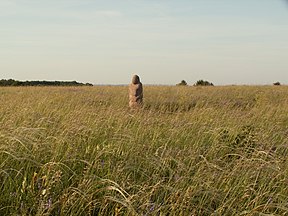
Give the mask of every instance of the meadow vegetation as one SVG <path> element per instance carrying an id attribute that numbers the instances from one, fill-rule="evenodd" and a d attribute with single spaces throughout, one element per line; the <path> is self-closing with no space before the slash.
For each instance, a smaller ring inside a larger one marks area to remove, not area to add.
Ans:
<path id="1" fill-rule="evenodd" d="M 128 109 L 128 86 L 96 86 L 93 87 L 0 87 L 0 215 L 145 215 L 228 215 L 288 215 L 288 86 L 234 86 L 216 87 L 144 86 L 144 107 L 136 111 Z"/>

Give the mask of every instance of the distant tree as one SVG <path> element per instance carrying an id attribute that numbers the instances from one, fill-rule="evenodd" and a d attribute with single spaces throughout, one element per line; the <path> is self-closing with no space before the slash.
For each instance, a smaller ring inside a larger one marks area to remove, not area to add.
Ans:
<path id="1" fill-rule="evenodd" d="M 213 83 L 211 83 L 207 81 L 202 80 L 198 80 L 194 85 L 195 86 L 214 86 Z"/>
<path id="2" fill-rule="evenodd" d="M 8 80 L 3 79 L 1 80 L 0 81 L 0 85 L 3 86 L 13 86 L 17 85 L 17 81 L 16 81 L 12 79 L 8 79 Z"/>
<path id="3" fill-rule="evenodd" d="M 175 85 L 179 86 L 187 86 L 187 82 L 184 80 L 183 80 L 179 83 Z"/>
<path id="4" fill-rule="evenodd" d="M 272 84 L 275 85 L 280 86 L 282 84 L 280 82 L 276 82 Z"/>

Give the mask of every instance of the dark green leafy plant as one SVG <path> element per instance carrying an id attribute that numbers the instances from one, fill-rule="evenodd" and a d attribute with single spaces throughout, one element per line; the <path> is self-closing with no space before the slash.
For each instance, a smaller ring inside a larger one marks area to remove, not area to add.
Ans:
<path id="1" fill-rule="evenodd" d="M 213 83 L 206 81 L 202 80 L 198 80 L 194 85 L 195 86 L 214 86 Z"/>

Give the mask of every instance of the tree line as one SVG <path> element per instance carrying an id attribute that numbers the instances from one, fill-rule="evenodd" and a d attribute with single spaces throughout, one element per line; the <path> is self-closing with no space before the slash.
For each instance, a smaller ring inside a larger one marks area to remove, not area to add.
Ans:
<path id="1" fill-rule="evenodd" d="M 195 86 L 213 86 L 215 85 L 211 82 L 204 80 L 199 80 L 194 84 L 192 85 Z M 175 85 L 180 86 L 186 86 L 188 85 L 186 81 L 184 80 L 183 80 L 179 83 Z M 277 82 L 273 83 L 273 85 L 280 86 L 281 84 L 280 82 Z"/>
<path id="2" fill-rule="evenodd" d="M 214 84 L 210 82 L 202 80 L 198 80 L 194 85 L 195 86 L 214 86 Z M 179 83 L 175 85 L 180 86 L 186 86 L 188 85 L 186 81 L 184 80 L 183 80 Z"/>
<path id="3" fill-rule="evenodd" d="M 0 82 L 0 86 L 93 86 L 92 84 L 88 83 L 81 83 L 74 81 L 20 81 L 12 79 L 1 79 Z"/>

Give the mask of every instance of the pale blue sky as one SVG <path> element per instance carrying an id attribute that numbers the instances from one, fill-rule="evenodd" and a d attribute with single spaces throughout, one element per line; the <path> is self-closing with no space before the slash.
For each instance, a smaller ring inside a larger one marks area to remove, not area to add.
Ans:
<path id="1" fill-rule="evenodd" d="M 288 3 L 284 0 L 100 0 L 0 0 L 0 78 L 11 78 L 19 80 L 74 80 L 96 84 L 128 84 L 133 74 L 139 74 L 144 84 L 175 84 L 184 79 L 191 85 L 200 79 L 208 80 L 216 85 L 241 84 L 270 84 L 277 81 L 288 84 Z"/>

